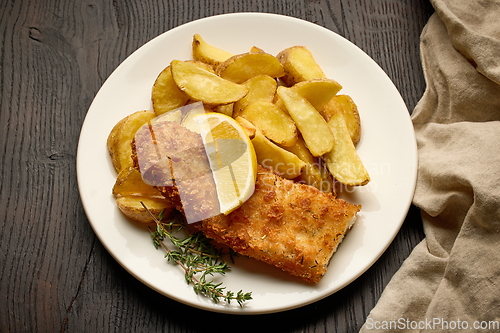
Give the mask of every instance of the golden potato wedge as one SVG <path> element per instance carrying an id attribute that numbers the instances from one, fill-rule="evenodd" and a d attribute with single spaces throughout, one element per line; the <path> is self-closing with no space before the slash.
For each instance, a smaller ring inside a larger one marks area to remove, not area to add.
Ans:
<path id="1" fill-rule="evenodd" d="M 355 147 L 348 132 L 343 116 L 341 112 L 334 112 L 331 116 L 327 124 L 334 136 L 334 146 L 332 150 L 324 155 L 323 157 L 328 169 L 335 179 L 344 185 L 355 186 L 365 185 L 370 181 L 370 177 L 359 156 L 356 151 Z"/>
<path id="2" fill-rule="evenodd" d="M 319 78 L 300 82 L 291 87 L 291 89 L 297 92 L 307 100 L 314 107 L 319 111 L 326 104 L 343 88 L 338 82 L 327 78 Z M 282 101 L 276 94 L 275 103 L 279 108 L 285 108 Z"/>
<path id="3" fill-rule="evenodd" d="M 326 104 L 320 109 L 320 114 L 321 113 L 327 122 L 330 119 L 331 115 L 339 111 L 341 112 L 344 118 L 348 131 L 355 146 L 357 145 L 360 139 L 361 135 L 361 123 L 359 113 L 356 105 L 352 99 L 349 95 L 338 95 L 333 98 Z"/>
<path id="4" fill-rule="evenodd" d="M 200 68 L 204 69 L 210 72 L 215 73 L 215 72 L 214 68 L 210 65 L 201 61 L 193 60 L 187 60 L 185 61 L 196 65 Z"/>
<path id="5" fill-rule="evenodd" d="M 315 157 L 313 156 L 307 147 L 302 137 L 300 135 L 293 145 L 289 146 L 280 146 L 283 148 L 291 152 L 301 159 L 303 162 L 313 164 L 317 162 L 316 161 Z"/>
<path id="6" fill-rule="evenodd" d="M 157 218 L 163 210 L 163 218 L 165 219 L 172 215 L 175 210 L 175 205 L 164 198 L 150 198 L 138 196 L 120 196 L 115 200 L 120 211 L 127 217 L 137 222 L 145 224 L 155 222 L 143 206 L 142 207 L 141 200 L 151 213 Z"/>
<path id="7" fill-rule="evenodd" d="M 203 104 L 203 106 L 205 110 L 206 113 L 211 112 L 215 112 L 215 110 L 217 106 L 215 105 L 211 105 Z M 200 103 L 200 101 L 194 100 L 189 100 L 187 104 L 185 105 L 188 106 L 192 104 L 199 103 Z"/>
<path id="8" fill-rule="evenodd" d="M 167 112 L 157 117 L 151 121 L 151 124 L 156 124 L 160 122 L 170 121 L 172 122 L 176 122 L 180 124 L 183 116 L 182 112 L 181 107 Z"/>
<path id="9" fill-rule="evenodd" d="M 323 186 L 323 181 L 322 176 L 317 164 L 312 164 L 306 163 L 306 166 L 302 174 L 295 178 L 294 181 L 312 186 L 326 193 L 331 193 L 331 187 L 327 186 Z"/>
<path id="10" fill-rule="evenodd" d="M 144 110 L 142 111 L 138 111 L 120 120 L 112 129 L 107 139 L 107 146 L 113 166 L 118 173 L 122 170 L 134 164 L 131 157 L 132 152 L 131 143 L 138 129 L 144 124 L 156 117 L 155 112 L 148 110 Z"/>
<path id="11" fill-rule="evenodd" d="M 298 177 L 294 180 L 297 182 L 303 183 L 314 187 L 325 193 L 330 193 L 336 197 L 336 192 L 334 184 L 334 180 L 331 174 L 326 168 L 322 168 L 320 164 L 317 162 L 313 164 L 306 163 L 306 167 L 303 173 Z M 314 158 L 318 160 L 320 158 Z"/>
<path id="12" fill-rule="evenodd" d="M 240 84 L 257 75 L 267 75 L 273 78 L 277 78 L 283 76 L 285 72 L 282 66 L 276 57 L 270 54 L 261 52 L 249 52 L 236 55 L 228 59 L 219 65 L 217 67 L 215 71 L 221 77 L 230 81 Z"/>
<path id="13" fill-rule="evenodd" d="M 197 115 L 206 113 L 211 111 L 207 110 L 201 102 L 196 103 L 188 104 L 182 108 L 183 118 L 181 124 L 184 127 L 196 133 L 200 133 L 200 126 L 192 119 Z"/>
<path id="14" fill-rule="evenodd" d="M 244 86 L 224 79 L 207 70 L 203 69 L 192 63 L 178 60 L 173 60 L 171 63 L 172 76 L 177 86 L 192 99 L 196 101 L 201 101 L 209 105 L 219 105 L 232 103 L 242 98 L 248 93 L 248 89 Z"/>
<path id="15" fill-rule="evenodd" d="M 192 47 L 192 51 L 193 59 L 199 61 L 203 62 L 209 65 L 214 69 L 221 63 L 234 55 L 229 52 L 216 47 L 209 44 L 203 40 L 199 34 L 195 34 L 193 37 Z"/>
<path id="16" fill-rule="evenodd" d="M 234 104 L 237 103 L 237 102 L 228 104 L 222 105 L 220 105 L 215 107 L 215 112 L 223 113 L 224 114 L 230 117 L 233 117 L 233 114 Z M 243 98 L 245 98 L 244 96 Z"/>
<path id="17" fill-rule="evenodd" d="M 250 52 L 259 53 L 261 53 L 265 51 L 260 48 L 256 46 L 252 46 Z"/>
<path id="18" fill-rule="evenodd" d="M 339 182 L 335 180 L 327 168 L 325 164 L 323 159 L 319 158 L 318 159 L 318 168 L 322 177 L 321 190 L 327 193 L 332 193 L 333 197 L 337 197 L 338 189 Z"/>
<path id="19" fill-rule="evenodd" d="M 318 78 L 327 78 L 320 66 L 318 65 L 310 51 L 304 46 L 294 46 L 280 51 L 276 57 L 282 65 L 285 71 L 285 75 L 280 78 L 285 85 L 290 87 L 297 83 Z"/>
<path id="20" fill-rule="evenodd" d="M 233 112 L 235 117 L 247 106 L 252 103 L 259 100 L 267 101 L 272 102 L 276 93 L 277 83 L 275 79 L 267 75 L 258 75 L 242 83 L 248 88 L 249 92 L 245 97 L 234 103 Z"/>
<path id="21" fill-rule="evenodd" d="M 268 168 L 271 168 L 283 177 L 289 179 L 293 179 L 299 176 L 304 170 L 307 165 L 294 154 L 280 147 L 269 140 L 257 129 L 254 137 L 252 141 L 256 154 L 258 164 Z"/>
<path id="22" fill-rule="evenodd" d="M 334 142 L 334 138 L 324 119 L 318 111 L 303 97 L 292 89 L 281 86 L 277 88 L 277 93 L 282 100 L 289 114 L 294 121 L 304 140 L 313 156 L 320 156 L 328 152 L 332 149 Z"/>
<path id="23" fill-rule="evenodd" d="M 249 121 L 254 125 L 269 139 L 278 144 L 285 146 L 290 146 L 294 144 L 298 137 L 297 129 L 295 123 L 288 113 L 277 107 L 273 103 L 266 101 L 257 101 L 250 104 L 240 112 L 239 116 Z"/>
<path id="24" fill-rule="evenodd" d="M 170 65 L 159 74 L 152 87 L 152 100 L 153 110 L 156 114 L 158 116 L 181 106 L 185 105 L 189 98 L 189 97 L 178 88 L 172 77 Z"/>
<path id="25" fill-rule="evenodd" d="M 299 138 L 294 145 L 286 147 L 287 146 L 282 146 L 284 149 L 293 153 L 303 161 L 306 163 L 306 166 L 303 173 L 295 180 L 315 187 L 320 189 L 322 178 L 319 169 L 316 164 L 317 164 L 317 159 L 310 152 L 302 139 L 303 138 Z"/>
<path id="26" fill-rule="evenodd" d="M 238 122 L 238 123 L 244 130 L 250 139 L 253 139 L 255 135 L 257 129 L 256 128 L 251 122 L 239 116 L 234 119 Z"/>
<path id="27" fill-rule="evenodd" d="M 152 186 L 145 183 L 142 178 L 140 171 L 134 167 L 130 167 L 122 170 L 118 175 L 114 185 L 112 189 L 112 193 L 115 197 L 135 195 L 150 197 L 155 197 L 162 198 L 162 196 L 158 189 Z"/>
<path id="28" fill-rule="evenodd" d="M 213 110 L 205 105 L 201 102 L 195 102 L 189 101 L 187 104 L 176 109 L 172 110 L 157 117 L 152 120 L 150 124 L 155 125 L 164 122 L 175 122 L 195 132 L 199 132 L 199 126 L 192 122 L 192 117 L 197 114 L 209 112 L 213 112 Z"/>
<path id="29" fill-rule="evenodd" d="M 321 164 L 320 159 L 313 156 L 308 149 L 301 137 L 291 146 L 280 146 L 284 149 L 291 152 L 301 159 L 306 165 L 304 170 L 295 180 L 295 181 L 307 184 L 313 186 L 326 193 L 332 193 L 333 187 L 333 179 L 329 173 Z M 325 172 L 322 172 L 321 167 Z"/>

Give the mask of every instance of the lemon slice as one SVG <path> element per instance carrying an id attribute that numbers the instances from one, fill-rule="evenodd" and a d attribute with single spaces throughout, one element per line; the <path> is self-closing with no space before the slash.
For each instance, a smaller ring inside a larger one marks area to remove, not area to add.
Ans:
<path id="1" fill-rule="evenodd" d="M 214 176 L 221 213 L 226 215 L 238 208 L 253 194 L 255 187 L 255 183 L 257 171 L 257 158 L 252 143 L 243 129 L 234 119 L 223 114 L 210 112 L 210 113 L 195 115 L 192 120 L 200 126 L 200 133 L 210 162 L 210 166 Z"/>

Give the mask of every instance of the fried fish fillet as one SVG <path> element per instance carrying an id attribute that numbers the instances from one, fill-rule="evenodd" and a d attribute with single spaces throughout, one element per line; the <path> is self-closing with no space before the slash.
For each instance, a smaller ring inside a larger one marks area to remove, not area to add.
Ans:
<path id="1" fill-rule="evenodd" d="M 353 223 L 360 206 L 351 204 L 320 191 L 311 186 L 295 183 L 279 176 L 272 171 L 259 166 L 255 192 L 241 207 L 226 216 L 220 215 L 206 219 L 195 226 L 207 236 L 220 243 L 228 246 L 238 253 L 266 262 L 307 281 L 317 283 L 326 272 L 329 261 Z"/>
<path id="2" fill-rule="evenodd" d="M 281 177 L 274 172 L 261 166 L 258 167 L 256 184 L 254 193 L 241 207 L 226 216 L 218 212 L 217 195 L 208 160 L 201 148 L 202 144 L 200 136 L 174 122 L 168 122 L 138 134 L 133 142 L 133 158 L 135 163 L 141 170 L 155 181 L 160 180 L 156 185 L 163 195 L 173 200 L 184 215 L 193 214 L 192 218 L 198 219 L 195 227 L 200 230 L 208 237 L 221 244 L 228 246 L 238 253 L 266 262 L 306 281 L 317 283 L 326 272 L 329 261 L 353 223 L 360 207 L 346 202 L 311 186 L 294 182 Z M 137 155 L 143 156 L 144 162 L 140 163 Z M 169 156 L 168 161 L 161 158 L 164 156 Z"/>

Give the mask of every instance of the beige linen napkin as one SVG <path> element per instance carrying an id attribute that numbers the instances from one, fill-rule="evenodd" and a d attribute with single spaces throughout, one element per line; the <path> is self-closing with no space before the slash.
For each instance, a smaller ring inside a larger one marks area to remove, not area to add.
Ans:
<path id="1" fill-rule="evenodd" d="M 413 112 L 412 118 L 417 138 L 419 161 L 417 185 L 413 203 L 421 209 L 426 238 L 414 250 L 391 280 L 360 332 L 500 332 L 500 0 L 473 1 L 469 0 L 432 0 L 435 12 L 423 30 L 421 37 L 421 55 L 427 86 L 425 93 Z"/>

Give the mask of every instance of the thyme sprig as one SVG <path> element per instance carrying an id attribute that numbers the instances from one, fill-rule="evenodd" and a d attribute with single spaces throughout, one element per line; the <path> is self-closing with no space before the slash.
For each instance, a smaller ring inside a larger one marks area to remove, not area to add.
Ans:
<path id="1" fill-rule="evenodd" d="M 169 261 L 176 263 L 185 270 L 185 279 L 188 284 L 192 284 L 195 293 L 204 295 L 210 298 L 217 304 L 222 298 L 228 305 L 234 300 L 241 306 L 247 301 L 252 299 L 251 292 L 245 293 L 241 290 L 236 293 L 225 289 L 222 285 L 222 282 L 216 283 L 211 280 L 207 280 L 207 276 L 214 276 L 214 274 L 219 274 L 223 275 L 231 270 L 227 263 L 222 259 L 223 252 L 211 244 L 211 240 L 201 232 L 190 234 L 182 238 L 175 236 L 181 231 L 186 229 L 183 223 L 177 219 L 167 222 L 162 222 L 163 216 L 162 211 L 157 218 L 151 213 L 145 205 L 140 202 L 156 223 L 156 227 L 153 231 L 150 227 L 151 237 L 154 245 L 156 249 L 162 248 L 166 251 L 165 258 Z M 163 242 L 165 239 L 169 239 L 171 243 L 175 246 L 176 250 L 169 249 Z"/>

